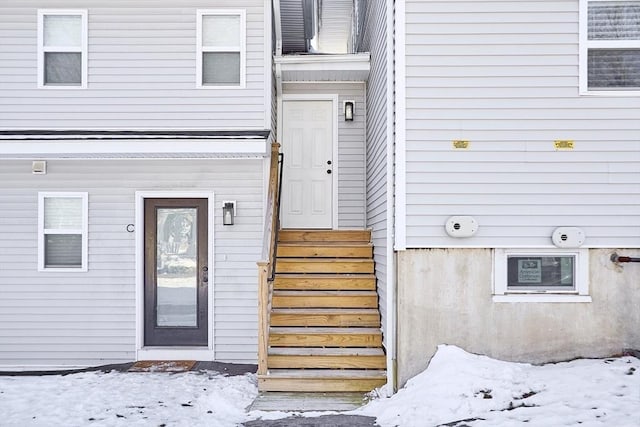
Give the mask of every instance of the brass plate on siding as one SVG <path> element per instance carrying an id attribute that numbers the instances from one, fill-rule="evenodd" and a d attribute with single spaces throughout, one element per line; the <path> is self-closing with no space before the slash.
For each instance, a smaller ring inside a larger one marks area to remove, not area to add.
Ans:
<path id="1" fill-rule="evenodd" d="M 456 140 L 452 141 L 453 148 L 458 150 L 462 149 L 464 150 L 469 149 L 470 143 L 469 141 L 465 140 Z"/>
<path id="2" fill-rule="evenodd" d="M 554 146 L 556 150 L 573 150 L 574 148 L 574 141 L 572 140 L 555 140 L 554 142 Z"/>

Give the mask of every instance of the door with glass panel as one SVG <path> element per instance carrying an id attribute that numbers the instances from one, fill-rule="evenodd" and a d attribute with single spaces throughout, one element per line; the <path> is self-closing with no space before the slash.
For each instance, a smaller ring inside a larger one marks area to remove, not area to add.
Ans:
<path id="1" fill-rule="evenodd" d="M 207 199 L 145 199 L 145 258 L 144 309 L 145 325 L 144 342 L 146 346 L 208 346 L 208 280 L 209 274 L 207 260 L 208 241 L 207 219 L 208 203 Z"/>

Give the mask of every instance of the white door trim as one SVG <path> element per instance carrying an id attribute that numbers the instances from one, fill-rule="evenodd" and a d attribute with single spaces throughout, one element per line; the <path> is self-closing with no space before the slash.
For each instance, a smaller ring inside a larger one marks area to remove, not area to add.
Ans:
<path id="1" fill-rule="evenodd" d="M 214 254 L 214 207 L 215 202 L 214 193 L 210 191 L 135 191 L 135 265 L 136 335 L 136 360 L 178 360 L 182 359 L 197 360 L 215 360 L 214 341 L 214 288 L 215 277 Z M 208 285 L 208 347 L 144 347 L 144 202 L 145 198 L 204 198 L 208 200 L 208 262 L 210 273 Z"/>
<path id="2" fill-rule="evenodd" d="M 278 141 L 282 141 L 283 117 L 283 103 L 287 101 L 332 101 L 333 120 L 332 151 L 333 162 L 332 177 L 332 229 L 338 229 L 338 187 L 339 167 L 338 144 L 338 94 L 283 94 L 278 103 L 278 129 L 277 133 Z M 284 160 L 286 162 L 287 158 L 285 153 Z"/>

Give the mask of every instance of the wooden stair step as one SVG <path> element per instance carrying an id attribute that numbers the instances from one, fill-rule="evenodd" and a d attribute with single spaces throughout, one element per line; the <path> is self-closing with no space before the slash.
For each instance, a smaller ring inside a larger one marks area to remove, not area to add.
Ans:
<path id="1" fill-rule="evenodd" d="M 271 312 L 271 326 L 329 326 L 352 327 L 380 327 L 380 315 L 378 309 L 292 309 L 274 308 Z"/>
<path id="2" fill-rule="evenodd" d="M 298 369 L 320 369 L 324 368 L 333 369 L 386 369 L 386 358 L 384 352 L 381 348 L 305 348 L 295 347 L 281 348 L 270 348 L 268 355 L 268 365 L 269 369 L 297 368 Z"/>
<path id="3" fill-rule="evenodd" d="M 379 328 L 342 328 L 320 327 L 271 327 L 269 337 L 269 346 L 292 347 L 379 347 L 382 345 L 382 335 Z"/>
<path id="4" fill-rule="evenodd" d="M 345 258 L 325 259 L 303 258 L 278 258 L 276 262 L 276 273 L 365 273 L 370 274 L 374 273 L 374 263 L 372 259 L 359 259 Z"/>
<path id="5" fill-rule="evenodd" d="M 311 291 L 305 290 L 301 291 L 293 290 L 277 290 L 273 292 L 272 307 L 277 308 L 378 308 L 378 297 L 376 291 Z"/>
<path id="6" fill-rule="evenodd" d="M 277 251 L 277 257 L 299 257 L 338 258 L 371 258 L 373 254 L 373 246 L 369 243 L 329 242 L 316 243 L 310 242 L 283 242 L 278 244 Z"/>
<path id="7" fill-rule="evenodd" d="M 371 242 L 371 234 L 370 230 L 315 230 L 293 229 L 282 229 L 278 231 L 278 242 L 293 242 L 297 241 L 316 242 L 330 241 L 351 242 L 355 241 L 364 242 Z"/>
<path id="8" fill-rule="evenodd" d="M 350 392 L 346 393 L 342 392 L 323 393 L 311 392 L 280 392 L 260 392 L 256 398 L 247 410 L 252 411 L 302 412 L 317 411 L 346 411 L 355 410 L 361 407 L 366 401 L 366 396 L 361 392 Z M 276 422 L 275 424 L 266 424 L 264 425 L 282 426 L 287 424 L 280 424 Z M 303 423 L 299 424 L 309 426 L 314 424 Z"/>
<path id="9" fill-rule="evenodd" d="M 375 276 L 372 274 L 369 275 L 359 274 L 279 274 L 275 276 L 274 286 L 274 290 L 283 290 L 287 289 L 298 290 L 376 290 Z"/>
<path id="10" fill-rule="evenodd" d="M 369 391 L 386 384 L 386 372 L 382 370 L 347 370 L 307 369 L 303 370 L 285 369 L 270 369 L 267 375 L 258 375 L 259 387 L 261 391 L 340 392 Z"/>

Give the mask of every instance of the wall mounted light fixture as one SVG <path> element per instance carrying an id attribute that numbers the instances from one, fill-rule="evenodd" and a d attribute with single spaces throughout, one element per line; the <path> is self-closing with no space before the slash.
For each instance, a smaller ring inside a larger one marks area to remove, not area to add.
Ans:
<path id="1" fill-rule="evenodd" d="M 353 101 L 344 101 L 344 117 L 345 121 L 353 121 L 354 119 L 355 107 L 355 102 Z"/>
<path id="2" fill-rule="evenodd" d="M 223 225 L 234 225 L 234 220 L 236 213 L 236 201 L 223 201 Z"/>

